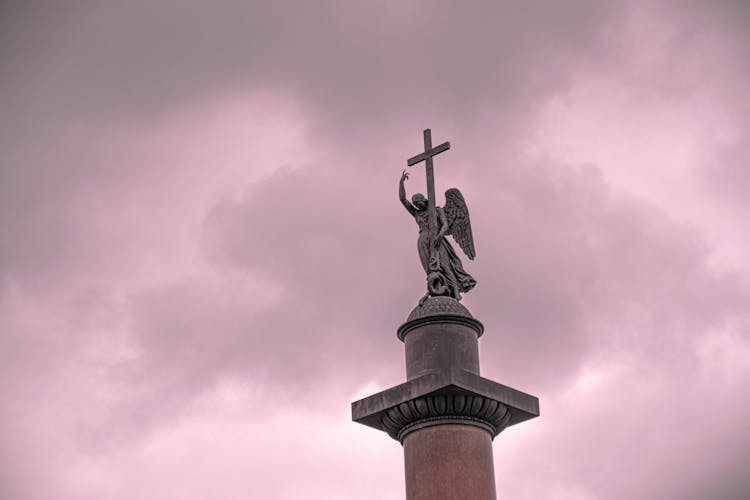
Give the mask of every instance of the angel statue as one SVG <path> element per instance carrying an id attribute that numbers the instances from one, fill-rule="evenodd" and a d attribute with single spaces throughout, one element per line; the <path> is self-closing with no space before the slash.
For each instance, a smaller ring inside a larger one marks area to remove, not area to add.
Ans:
<path id="1" fill-rule="evenodd" d="M 413 194 L 411 202 L 406 197 L 404 182 L 410 175 L 404 170 L 399 183 L 399 198 L 404 207 L 415 219 L 419 228 L 417 247 L 421 263 L 427 275 L 427 292 L 420 301 L 420 305 L 430 296 L 446 295 L 461 301 L 461 294 L 470 291 L 476 284 L 475 279 L 464 270 L 461 261 L 446 236 L 451 234 L 469 259 L 474 260 L 475 252 L 468 210 L 461 192 L 455 188 L 448 189 L 445 193 L 445 208 L 436 206 L 432 216 L 431 203 L 422 193 Z M 428 184 L 428 192 L 435 189 Z"/>

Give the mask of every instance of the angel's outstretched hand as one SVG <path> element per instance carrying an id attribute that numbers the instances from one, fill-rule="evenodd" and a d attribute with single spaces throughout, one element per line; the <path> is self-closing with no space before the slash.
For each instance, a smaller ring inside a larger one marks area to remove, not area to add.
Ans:
<path id="1" fill-rule="evenodd" d="M 403 182 L 403 181 L 408 179 L 409 177 L 409 173 L 406 172 L 406 170 L 403 170 L 401 178 L 401 180 L 399 181 Z"/>

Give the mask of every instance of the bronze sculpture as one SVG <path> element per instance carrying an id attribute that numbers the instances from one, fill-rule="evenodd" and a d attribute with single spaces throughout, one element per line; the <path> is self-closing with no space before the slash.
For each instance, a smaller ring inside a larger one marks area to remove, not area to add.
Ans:
<path id="1" fill-rule="evenodd" d="M 424 133 L 425 152 L 408 160 L 408 166 L 412 166 L 422 161 L 426 162 L 428 198 L 419 193 L 414 195 L 411 202 L 407 199 L 404 184 L 409 175 L 404 169 L 399 184 L 399 199 L 406 209 L 415 219 L 419 227 L 419 235 L 417 243 L 420 260 L 427 276 L 427 292 L 420 301 L 420 305 L 430 296 L 448 296 L 461 301 L 461 294 L 470 291 L 476 284 L 475 279 L 463 269 L 461 261 L 446 236 L 452 235 L 466 255 L 472 260 L 476 257 L 468 210 L 461 192 L 456 188 L 448 189 L 445 193 L 446 202 L 444 208 L 435 206 L 434 183 L 432 157 L 448 149 L 451 145 L 447 142 L 432 148 L 430 130 L 426 129 Z"/>

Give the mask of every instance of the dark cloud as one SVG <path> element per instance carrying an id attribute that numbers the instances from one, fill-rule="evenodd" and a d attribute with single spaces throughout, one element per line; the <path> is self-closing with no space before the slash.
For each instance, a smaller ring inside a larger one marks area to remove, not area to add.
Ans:
<path id="1" fill-rule="evenodd" d="M 581 1 L 557 5 L 546 2 L 479 2 L 464 6 L 449 2 L 414 4 L 406 8 L 374 2 L 356 7 L 338 2 L 265 4 L 226 1 L 210 4 L 175 2 L 88 5 L 84 10 L 60 5 L 18 8 L 6 33 L 4 103 L 21 129 L 38 135 L 45 125 L 60 127 L 92 119 L 149 118 L 190 101 L 246 88 L 283 87 L 299 95 L 314 111 L 329 137 L 347 130 L 365 134 L 376 123 L 399 123 L 409 116 L 448 117 L 466 127 L 486 112 L 516 113 L 533 102 L 531 98 L 560 87 L 572 66 L 585 59 L 605 56 L 600 33 L 613 28 L 622 8 L 612 3 Z"/>

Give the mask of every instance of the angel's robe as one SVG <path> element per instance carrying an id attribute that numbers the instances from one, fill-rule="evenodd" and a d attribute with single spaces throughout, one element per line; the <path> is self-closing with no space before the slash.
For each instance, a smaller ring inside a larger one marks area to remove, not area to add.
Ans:
<path id="1" fill-rule="evenodd" d="M 437 249 L 437 256 L 441 273 L 443 274 L 449 287 L 450 295 L 453 296 L 453 289 L 456 288 L 462 293 L 469 292 L 476 284 L 475 279 L 464 270 L 460 259 L 450 243 L 445 236 L 440 238 Z M 419 233 L 417 244 L 420 260 L 426 274 L 430 274 L 430 245 L 429 214 L 428 210 L 417 211 L 414 215 L 415 219 L 419 227 Z M 437 207 L 439 216 L 442 210 L 442 207 Z M 442 217 L 438 217 L 438 224 Z"/>

